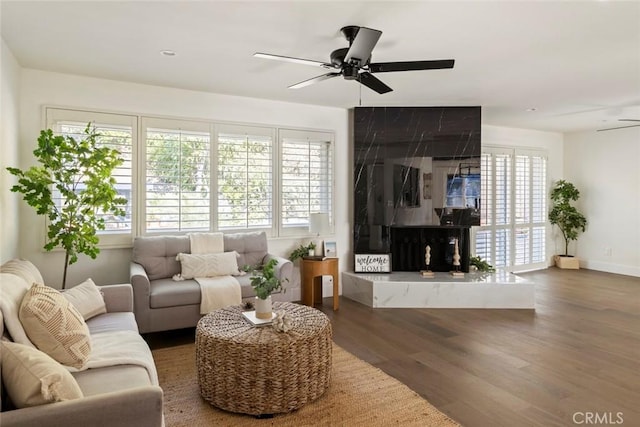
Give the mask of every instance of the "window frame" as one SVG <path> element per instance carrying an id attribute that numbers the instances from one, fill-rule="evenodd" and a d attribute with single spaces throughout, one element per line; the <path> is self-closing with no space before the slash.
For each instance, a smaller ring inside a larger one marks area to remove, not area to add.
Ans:
<path id="1" fill-rule="evenodd" d="M 483 182 L 489 184 L 489 189 L 485 184 L 482 188 L 482 224 L 477 227 L 472 227 L 471 235 L 473 252 L 476 253 L 479 234 L 488 232 L 489 253 L 488 262 L 497 267 L 513 272 L 533 270 L 547 267 L 548 224 L 546 211 L 547 207 L 547 197 L 549 186 L 547 151 L 543 149 L 527 148 L 513 148 L 487 145 L 483 146 L 481 163 L 486 170 L 485 156 L 504 156 L 508 157 L 506 194 L 500 199 L 504 200 L 504 196 L 508 197 L 507 206 L 508 212 L 507 221 L 498 223 L 498 216 L 496 212 L 496 205 L 498 198 L 496 188 L 496 164 L 494 160 L 490 161 L 491 171 L 490 176 L 486 176 L 485 170 L 481 171 Z M 534 191 L 533 168 L 529 169 L 527 177 L 528 184 L 526 201 L 529 217 L 528 221 L 521 221 L 517 216 L 518 190 L 516 186 L 518 173 L 517 166 L 517 157 L 526 157 L 530 165 L 534 157 L 543 159 L 544 176 L 542 186 L 543 195 L 540 221 L 534 221 Z M 518 239 L 518 231 L 527 228 L 529 235 L 527 248 L 529 259 L 528 263 L 517 264 Z M 501 239 L 507 247 L 507 253 L 502 256 L 506 259 L 506 265 L 501 265 L 496 262 L 498 252 L 496 248 L 498 233 L 504 233 L 508 236 L 507 240 Z M 542 256 L 542 261 L 532 262 L 534 247 L 539 247 L 534 240 L 536 232 L 543 229 Z M 487 209 L 491 212 L 492 223 L 486 223 Z"/>
<path id="2" fill-rule="evenodd" d="M 283 191 L 282 173 L 283 163 L 282 147 L 285 138 L 326 142 L 329 144 L 329 154 L 330 158 L 328 159 L 330 175 L 328 182 L 331 194 L 328 200 L 330 204 L 329 215 L 329 229 L 326 235 L 333 235 L 335 232 L 335 195 L 336 191 L 335 180 L 335 135 L 333 132 L 313 130 L 308 130 L 289 128 L 279 128 L 278 133 L 277 184 L 279 193 L 278 202 L 277 234 L 281 237 L 291 237 L 310 236 L 308 226 L 295 226 L 285 227 L 283 223 L 283 208 L 284 202 L 282 197 Z"/>
<path id="3" fill-rule="evenodd" d="M 44 105 L 43 110 L 43 128 L 53 128 L 55 121 L 75 121 L 87 123 L 98 117 L 111 118 L 115 125 L 124 120 L 131 125 L 132 132 L 131 163 L 131 230 L 124 233 L 98 233 L 100 240 L 98 248 L 120 248 L 131 247 L 134 237 L 148 235 L 184 235 L 190 231 L 172 231 L 156 230 L 150 231 L 146 229 L 146 144 L 147 128 L 171 129 L 170 124 L 183 126 L 188 130 L 195 127 L 199 131 L 206 128 L 210 138 L 210 170 L 209 227 L 208 232 L 217 231 L 228 233 L 248 231 L 265 231 L 270 238 L 298 238 L 311 236 L 307 227 L 282 227 L 283 209 L 281 180 L 282 164 L 281 148 L 282 144 L 282 135 L 295 134 L 325 138 L 329 145 L 330 154 L 329 165 L 330 177 L 328 184 L 331 192 L 329 213 L 331 227 L 327 235 L 334 235 L 335 201 L 335 130 L 286 127 L 265 124 L 218 121 L 213 119 L 203 119 L 154 115 L 50 105 Z M 265 228 L 238 228 L 219 230 L 217 219 L 218 209 L 218 134 L 234 129 L 245 132 L 249 130 L 268 133 L 273 140 L 271 161 L 272 187 L 272 198 L 271 202 L 272 218 L 272 226 Z M 105 120 L 96 120 L 100 122 L 110 123 Z"/>
<path id="4" fill-rule="evenodd" d="M 86 124 L 90 122 L 96 122 L 100 124 L 110 124 L 116 126 L 131 126 L 132 143 L 131 150 L 131 192 L 129 200 L 131 204 L 131 227 L 129 231 L 123 232 L 106 232 L 98 229 L 99 243 L 98 248 L 117 248 L 130 247 L 133 239 L 136 234 L 136 225 L 138 220 L 136 175 L 137 175 L 137 155 L 138 116 L 131 114 L 88 110 L 65 107 L 43 106 L 44 129 L 55 129 L 58 122 L 76 122 Z M 45 224 L 48 229 L 49 220 L 45 218 Z M 45 241 L 47 240 L 45 231 Z"/>

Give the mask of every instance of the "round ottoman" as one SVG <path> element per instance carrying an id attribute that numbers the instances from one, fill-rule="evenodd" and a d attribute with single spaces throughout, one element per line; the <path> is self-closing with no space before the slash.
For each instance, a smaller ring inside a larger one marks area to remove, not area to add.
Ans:
<path id="1" fill-rule="evenodd" d="M 332 331 L 330 322 L 325 314 L 314 308 L 286 302 L 273 303 L 273 311 L 284 310 L 291 319 L 292 327 L 288 332 L 279 332 L 270 325 L 254 326 L 243 317 L 241 306 L 233 306 L 213 311 L 202 318 L 196 327 L 196 355 L 197 377 L 202 397 L 214 406 L 228 411 L 256 415 L 262 415 L 289 412 L 297 409 L 321 396 L 329 386 L 332 361 Z"/>

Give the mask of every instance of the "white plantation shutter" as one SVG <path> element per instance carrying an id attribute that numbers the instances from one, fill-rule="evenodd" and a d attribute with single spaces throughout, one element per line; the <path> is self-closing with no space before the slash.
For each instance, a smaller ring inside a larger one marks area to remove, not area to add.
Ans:
<path id="1" fill-rule="evenodd" d="M 482 183 L 481 226 L 474 230 L 475 244 L 475 254 L 497 267 L 505 267 L 511 270 L 531 269 L 544 266 L 546 255 L 546 156 L 542 153 L 534 150 L 506 149 L 486 147 L 482 156 Z"/>
<path id="2" fill-rule="evenodd" d="M 270 229 L 273 225 L 273 185 L 274 133 L 272 129 L 264 128 L 225 125 L 217 127 L 217 226 L 219 230 L 240 229 Z"/>
<path id="3" fill-rule="evenodd" d="M 143 124 L 145 146 L 144 203 L 144 232 L 206 231 L 210 229 L 211 178 L 210 174 L 211 150 L 209 125 L 204 123 L 176 121 L 159 119 L 144 119 Z"/>
<path id="4" fill-rule="evenodd" d="M 546 209 L 546 157 L 537 151 L 516 150 L 515 174 L 516 188 L 515 194 L 517 214 L 515 220 L 518 225 L 515 232 L 515 244 L 514 265 L 521 269 L 527 269 L 540 266 L 544 266 L 546 242 L 545 235 L 545 225 L 547 216 Z"/>
<path id="5" fill-rule="evenodd" d="M 123 162 L 112 174 L 116 181 L 115 186 L 120 196 L 126 198 L 127 202 L 122 207 L 125 211 L 125 216 L 115 216 L 109 213 L 100 212 L 97 214 L 105 220 L 105 230 L 98 230 L 101 246 L 117 246 L 124 245 L 130 242 L 133 231 L 134 206 L 133 193 L 133 154 L 134 150 L 133 137 L 137 132 L 136 117 L 128 115 L 101 113 L 47 107 L 45 111 L 47 127 L 53 130 L 54 134 L 72 137 L 77 140 L 84 139 L 84 131 L 89 121 L 100 136 L 97 139 L 97 144 L 118 150 Z M 59 193 L 54 188 L 54 197 L 61 205 L 63 201 Z"/>
<path id="6" fill-rule="evenodd" d="M 329 133 L 308 131 L 282 130 L 280 134 L 280 154 L 281 158 L 280 169 L 281 195 L 281 234 L 290 234 L 295 230 L 299 232 L 301 228 L 308 228 L 309 214 L 319 212 L 328 213 L 332 218 L 333 190 L 333 171 L 332 146 L 333 136 Z"/>

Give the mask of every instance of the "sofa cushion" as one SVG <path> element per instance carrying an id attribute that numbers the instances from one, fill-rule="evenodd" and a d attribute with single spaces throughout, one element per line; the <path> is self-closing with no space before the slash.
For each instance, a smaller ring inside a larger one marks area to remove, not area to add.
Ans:
<path id="1" fill-rule="evenodd" d="M 192 279 L 198 277 L 213 277 L 233 275 L 239 275 L 237 260 L 237 252 L 224 252 L 222 253 L 192 254 L 180 253 L 177 257 L 181 264 L 181 277 L 184 279 Z"/>
<path id="2" fill-rule="evenodd" d="M 178 253 L 190 253 L 190 244 L 187 236 L 159 236 L 145 237 L 135 237 L 133 248 L 133 261 L 143 266 L 150 280 L 169 278 L 181 272 L 181 264 L 175 259 Z"/>
<path id="3" fill-rule="evenodd" d="M 224 252 L 235 251 L 239 254 L 238 259 L 238 265 L 241 267 L 247 265 L 253 266 L 258 265 L 262 265 L 264 257 L 267 255 L 268 249 L 267 237 L 265 232 L 249 232 L 245 233 L 224 234 Z"/>
<path id="4" fill-rule="evenodd" d="M 34 264 L 27 260 L 21 259 L 13 259 L 8 261 L 0 267 L 0 272 L 14 274 L 24 279 L 30 287 L 34 283 L 44 284 L 44 281 L 38 269 Z"/>
<path id="5" fill-rule="evenodd" d="M 42 351 L 21 344 L 4 341 L 1 343 L 2 353 L 2 380 L 13 403 L 19 408 L 41 405 L 47 403 L 82 398 L 83 394 L 75 380 L 68 370 Z"/>
<path id="6" fill-rule="evenodd" d="M 89 334 L 89 330 L 80 313 L 55 289 L 36 283 L 29 290 L 24 297 L 20 309 L 19 318 L 29 338 L 37 348 L 46 353 L 54 359 L 65 365 L 77 368 L 82 368 L 88 360 L 91 350 L 91 342 Z"/>
<path id="7" fill-rule="evenodd" d="M 98 287 L 95 284 L 91 278 L 65 291 L 62 294 L 78 311 L 82 316 L 85 321 L 93 317 L 106 312 L 106 305 Z"/>
<path id="8" fill-rule="evenodd" d="M 201 300 L 200 285 L 194 280 L 188 280 L 177 282 L 171 279 L 160 279 L 150 282 L 150 308 L 159 308 L 189 305 L 199 305 Z"/>
<path id="9" fill-rule="evenodd" d="M 89 319 L 86 323 L 89 329 L 91 335 L 105 332 L 129 330 L 130 331 L 139 332 L 134 313 L 130 312 L 109 312 Z"/>
<path id="10" fill-rule="evenodd" d="M 30 286 L 24 279 L 16 275 L 7 273 L 0 273 L 0 309 L 3 313 L 4 325 L 12 339 L 16 342 L 33 347 L 33 345 L 27 335 L 19 318 L 20 305 Z"/>
<path id="11" fill-rule="evenodd" d="M 89 369 L 82 371 L 72 373 L 84 396 L 86 397 L 105 393 L 122 391 L 131 388 L 147 386 L 151 385 L 148 372 L 143 366 L 126 364 L 103 367 L 96 369 Z"/>

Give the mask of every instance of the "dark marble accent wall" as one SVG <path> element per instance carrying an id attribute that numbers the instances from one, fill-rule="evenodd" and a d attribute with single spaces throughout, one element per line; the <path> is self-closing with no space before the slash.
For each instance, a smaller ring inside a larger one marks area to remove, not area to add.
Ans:
<path id="1" fill-rule="evenodd" d="M 408 227 L 441 225 L 479 225 L 480 191 L 479 185 L 481 144 L 481 107 L 356 107 L 353 112 L 354 154 L 354 253 L 391 253 L 391 227 Z"/>

